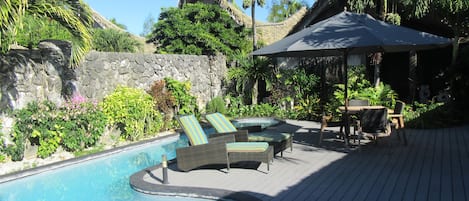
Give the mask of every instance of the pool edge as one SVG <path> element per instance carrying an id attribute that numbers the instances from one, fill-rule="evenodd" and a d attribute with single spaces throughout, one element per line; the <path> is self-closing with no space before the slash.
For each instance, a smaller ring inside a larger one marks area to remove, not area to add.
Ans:
<path id="1" fill-rule="evenodd" d="M 174 132 L 166 135 L 148 139 L 132 143 L 118 147 L 113 148 L 99 152 L 87 155 L 72 158 L 40 166 L 26 169 L 6 174 L 0 176 L 0 184 L 8 182 L 13 180 L 22 178 L 38 174 L 56 169 L 67 166 L 94 159 L 107 156 L 127 150 L 136 146 L 140 146 L 145 144 L 163 140 L 174 137 L 179 137 L 179 133 Z"/>
<path id="2" fill-rule="evenodd" d="M 206 188 L 200 187 L 173 186 L 170 184 L 158 184 L 146 182 L 143 178 L 147 173 L 155 170 L 161 168 L 161 165 L 157 165 L 152 167 L 144 169 L 130 176 L 129 181 L 131 188 L 138 192 L 146 194 L 164 196 L 174 196 L 187 197 L 207 199 L 222 200 L 250 201 L 261 201 L 261 199 L 243 192 L 239 192 L 221 189 Z M 175 161 L 170 162 L 174 163 Z"/>

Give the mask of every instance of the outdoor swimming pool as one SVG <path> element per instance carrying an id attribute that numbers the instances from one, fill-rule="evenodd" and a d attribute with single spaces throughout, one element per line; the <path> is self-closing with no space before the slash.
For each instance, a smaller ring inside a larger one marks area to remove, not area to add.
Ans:
<path id="1" fill-rule="evenodd" d="M 168 159 L 174 159 L 176 156 L 175 149 L 183 146 L 187 146 L 187 138 L 175 136 L 166 138 L 155 142 L 147 143 L 100 156 L 94 159 L 88 160 L 30 176 L 2 183 L 0 183 L 0 201 L 57 201 L 61 200 L 68 201 L 137 201 L 174 200 L 201 200 L 201 199 L 178 197 L 156 196 L 139 193 L 130 188 L 129 181 L 129 177 L 133 174 L 145 168 L 160 164 L 162 154 L 166 154 Z"/>

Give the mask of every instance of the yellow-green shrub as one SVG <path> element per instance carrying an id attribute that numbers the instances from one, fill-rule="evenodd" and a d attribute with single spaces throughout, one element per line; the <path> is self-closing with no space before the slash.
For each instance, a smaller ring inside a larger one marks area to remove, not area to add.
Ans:
<path id="1" fill-rule="evenodd" d="M 163 124 L 163 118 L 159 111 L 154 110 L 154 102 L 151 96 L 142 90 L 128 87 L 119 86 L 113 93 L 105 97 L 101 105 L 102 109 L 108 118 L 109 125 L 116 125 L 123 131 L 120 138 L 134 140 L 140 139 L 142 137 L 149 134 L 153 134 L 159 131 Z"/>

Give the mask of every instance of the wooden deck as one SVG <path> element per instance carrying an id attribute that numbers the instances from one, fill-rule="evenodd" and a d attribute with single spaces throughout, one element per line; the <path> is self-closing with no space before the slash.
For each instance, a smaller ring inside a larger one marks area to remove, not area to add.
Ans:
<path id="1" fill-rule="evenodd" d="M 398 141 L 396 136 L 381 138 L 378 145 L 368 144 L 362 147 L 362 151 L 345 149 L 342 142 L 335 138 L 335 133 L 331 132 L 326 135 L 321 147 L 317 146 L 319 124 L 314 122 L 294 121 L 287 121 L 286 125 L 278 130 L 293 130 L 295 134 L 294 152 L 286 151 L 283 158 L 277 157 L 272 164 L 268 173 L 265 164 L 261 164 L 256 170 L 244 168 L 232 168 L 228 174 L 225 169 L 200 169 L 187 172 L 180 172 L 172 165 L 169 172 L 169 186 L 176 187 L 180 186 L 214 188 L 246 193 L 262 200 L 412 200 L 469 200 L 469 126 L 455 128 L 432 130 L 406 130 L 409 145 L 404 145 Z M 156 185 L 153 190 L 158 191 L 156 183 L 160 185 L 161 169 L 156 169 L 140 178 L 149 183 Z"/>

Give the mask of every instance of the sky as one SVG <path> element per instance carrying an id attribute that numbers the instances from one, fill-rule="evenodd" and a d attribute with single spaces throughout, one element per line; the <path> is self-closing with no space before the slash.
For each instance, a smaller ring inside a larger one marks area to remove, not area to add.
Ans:
<path id="1" fill-rule="evenodd" d="M 178 0 L 84 0 L 92 9 L 96 11 L 108 20 L 114 18 L 117 23 L 125 25 L 128 31 L 136 35 L 142 34 L 144 21 L 151 15 L 153 19 L 157 20 L 162 9 L 160 8 L 177 7 Z M 266 4 L 263 8 L 260 7 L 256 7 L 256 19 L 260 21 L 267 21 L 268 9 Z M 236 0 L 237 5 L 242 5 L 242 0 Z M 250 17 L 250 8 L 244 10 Z"/>

